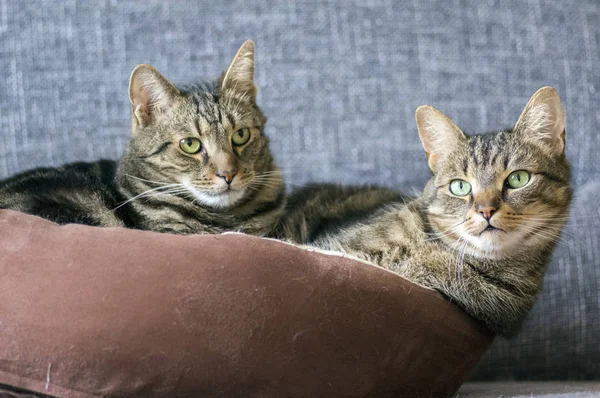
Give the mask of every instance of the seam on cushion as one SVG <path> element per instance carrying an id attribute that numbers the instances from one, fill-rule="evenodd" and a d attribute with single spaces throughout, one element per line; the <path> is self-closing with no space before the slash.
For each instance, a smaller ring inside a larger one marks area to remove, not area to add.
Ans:
<path id="1" fill-rule="evenodd" d="M 29 390 L 35 393 L 46 395 L 52 395 L 63 398 L 96 398 L 102 396 L 88 393 L 74 389 L 60 386 L 52 383 L 48 383 L 48 386 L 52 386 L 52 391 L 46 389 L 46 382 L 2 371 L 0 371 L 0 383 L 18 388 Z"/>

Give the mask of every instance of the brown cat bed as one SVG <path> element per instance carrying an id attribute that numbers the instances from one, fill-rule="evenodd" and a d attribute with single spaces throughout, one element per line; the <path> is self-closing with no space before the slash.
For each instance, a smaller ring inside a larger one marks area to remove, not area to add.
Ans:
<path id="1" fill-rule="evenodd" d="M 0 381 L 1 389 L 21 389 L 52 396 L 69 397 L 115 396 L 158 397 L 238 396 L 243 397 L 299 397 L 368 396 L 443 397 L 455 392 L 494 338 L 485 328 L 433 292 L 377 267 L 336 256 L 307 251 L 283 243 L 243 235 L 177 236 L 121 229 L 102 229 L 77 225 L 59 226 L 38 218 L 8 211 L 0 211 Z"/>

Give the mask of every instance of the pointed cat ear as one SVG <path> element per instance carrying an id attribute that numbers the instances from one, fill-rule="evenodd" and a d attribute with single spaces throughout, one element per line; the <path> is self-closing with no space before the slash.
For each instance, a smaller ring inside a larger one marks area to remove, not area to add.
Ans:
<path id="1" fill-rule="evenodd" d="M 435 173 L 437 162 L 451 151 L 462 142 L 466 141 L 466 137 L 462 131 L 447 117 L 442 113 L 431 106 L 423 105 L 418 108 L 415 115 L 418 129 L 419 136 L 425 150 L 430 169 Z"/>
<path id="2" fill-rule="evenodd" d="M 524 139 L 529 140 L 538 144 L 545 150 L 554 155 L 559 155 L 563 153 L 565 148 L 565 125 L 563 108 L 557 92 L 551 87 L 543 87 L 536 92 L 531 98 L 524 109 L 514 128 L 515 132 L 522 135 Z"/>
<path id="3" fill-rule="evenodd" d="M 150 65 L 141 64 L 135 67 L 130 77 L 129 90 L 129 95 L 132 106 L 134 127 L 137 124 L 144 126 L 149 124 L 172 106 L 175 99 L 179 92 L 172 84 Z"/>
<path id="4" fill-rule="evenodd" d="M 249 94 L 251 99 L 254 100 L 256 96 L 256 87 L 254 83 L 254 59 L 255 47 L 253 41 L 247 40 L 241 46 L 229 67 L 222 77 L 221 90 L 230 89 L 243 94 Z"/>

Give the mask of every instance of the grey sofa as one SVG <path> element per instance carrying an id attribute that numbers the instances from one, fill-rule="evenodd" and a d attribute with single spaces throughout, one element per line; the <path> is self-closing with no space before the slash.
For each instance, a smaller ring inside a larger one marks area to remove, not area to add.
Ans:
<path id="1" fill-rule="evenodd" d="M 468 133 L 512 127 L 530 95 L 545 84 L 556 87 L 564 103 L 567 121 L 567 153 L 572 163 L 576 194 L 571 221 L 548 270 L 545 289 L 518 337 L 507 341 L 499 338 L 474 375 L 474 380 L 600 380 L 600 202 L 600 4 L 597 0 L 511 1 L 396 1 L 390 0 L 289 2 L 284 0 L 234 1 L 50 1 L 5 2 L 0 4 L 0 179 L 32 167 L 120 156 L 129 137 L 128 76 L 137 63 L 150 63 L 175 83 L 214 78 L 228 64 L 240 44 L 249 37 L 256 42 L 259 101 L 269 120 L 267 130 L 273 149 L 291 187 L 314 181 L 380 184 L 406 191 L 421 189 L 429 173 L 414 122 L 414 110 L 421 104 L 431 104 L 448 115 Z"/>

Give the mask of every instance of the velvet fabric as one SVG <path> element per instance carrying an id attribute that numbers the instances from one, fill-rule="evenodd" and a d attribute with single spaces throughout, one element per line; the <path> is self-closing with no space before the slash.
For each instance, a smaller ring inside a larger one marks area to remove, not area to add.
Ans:
<path id="1" fill-rule="evenodd" d="M 456 391 L 494 339 L 492 333 L 431 290 L 423 288 L 381 268 L 337 255 L 314 252 L 276 241 L 238 234 L 195 236 L 179 236 L 122 229 L 105 229 L 76 225 L 58 226 L 42 219 L 10 211 L 0 212 L 0 385 L 52 396 L 75 398 L 103 396 L 150 397 L 224 396 L 229 397 L 448 396 Z"/>

